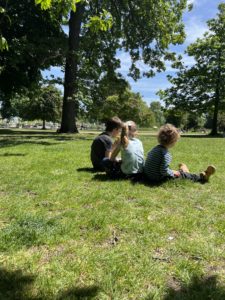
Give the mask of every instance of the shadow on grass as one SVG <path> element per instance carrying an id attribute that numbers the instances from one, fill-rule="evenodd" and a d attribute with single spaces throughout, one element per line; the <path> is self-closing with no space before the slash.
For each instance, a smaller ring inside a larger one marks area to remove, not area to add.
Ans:
<path id="1" fill-rule="evenodd" d="M 57 133 L 41 132 L 24 131 L 2 130 L 0 128 L 0 146 L 3 147 L 11 147 L 23 144 L 31 144 L 42 145 L 47 146 L 56 145 L 60 142 L 73 141 L 84 141 L 93 140 L 93 138 L 91 137 L 77 135 L 73 134 L 69 135 L 63 135 Z M 51 141 L 46 141 L 46 140 L 50 140 Z"/>
<path id="2" fill-rule="evenodd" d="M 225 298 L 225 286 L 220 285 L 217 280 L 217 276 L 213 275 L 214 276 L 209 276 L 201 278 L 195 277 L 193 277 L 190 284 L 186 286 L 184 285 L 174 287 L 169 289 L 166 296 L 162 299 L 165 300 L 207 300 L 211 299 L 216 300 L 224 300 Z M 146 298 L 146 300 L 148 300 L 152 299 L 151 296 L 150 298 Z"/>
<path id="3" fill-rule="evenodd" d="M 76 169 L 77 171 L 78 172 L 83 172 L 94 173 L 101 172 L 94 169 L 95 168 L 88 167 L 85 167 Z"/>
<path id="4" fill-rule="evenodd" d="M 120 177 L 116 178 L 114 177 L 110 177 L 108 174 L 104 173 L 99 173 L 101 174 L 97 173 L 99 174 L 94 175 L 92 179 L 92 180 L 96 181 L 100 181 L 104 182 L 109 181 L 117 181 L 128 180 L 128 179 Z"/>
<path id="5" fill-rule="evenodd" d="M 16 156 L 17 157 L 21 156 L 25 156 L 28 154 L 18 153 L 2 153 L 4 154 L 0 154 L 0 157 L 9 157 Z"/>
<path id="6" fill-rule="evenodd" d="M 133 175 L 135 176 L 123 177 L 110 177 L 108 174 L 104 173 L 100 173 L 102 174 L 97 174 L 93 176 L 92 180 L 105 182 L 108 181 L 125 181 L 123 180 L 130 181 L 133 185 L 138 184 L 142 184 L 149 187 L 155 187 L 160 186 L 166 182 L 149 182 L 147 178 L 142 174 L 138 174 L 138 176 Z"/>
<path id="7" fill-rule="evenodd" d="M 59 143 L 55 143 L 43 141 L 39 141 L 23 140 L 4 139 L 5 140 L 0 140 L 0 146 L 1 148 L 12 147 L 25 144 L 33 144 L 37 145 L 48 146 L 56 145 Z"/>
<path id="8" fill-rule="evenodd" d="M 181 137 L 184 138 L 224 138 L 222 134 L 218 134 L 214 136 L 210 135 L 211 134 L 206 135 L 196 134 L 181 134 Z"/>
<path id="9" fill-rule="evenodd" d="M 87 287 L 77 288 L 72 288 L 68 290 L 61 293 L 56 299 L 59 300 L 81 300 L 83 299 L 88 300 L 93 298 L 97 295 L 99 288 L 96 286 L 91 286 Z"/>
<path id="10" fill-rule="evenodd" d="M 9 300 L 19 299 L 28 300 L 41 300 L 41 298 L 34 298 L 28 295 L 28 292 L 35 279 L 35 277 L 30 275 L 23 275 L 22 271 L 21 270 L 11 271 L 1 268 L 0 271 L 0 299 Z"/>
<path id="11" fill-rule="evenodd" d="M 45 300 L 49 299 L 54 300 L 52 299 L 63 300 L 80 300 L 84 299 L 88 300 L 91 299 L 97 295 L 99 288 L 96 286 L 81 287 L 83 288 L 77 287 L 71 288 L 61 292 L 53 298 L 51 296 L 47 297 L 31 296 L 32 292 L 33 285 L 35 280 L 35 275 L 24 275 L 21 270 L 10 271 L 4 268 L 0 268 L 0 299 L 3 300 Z"/>

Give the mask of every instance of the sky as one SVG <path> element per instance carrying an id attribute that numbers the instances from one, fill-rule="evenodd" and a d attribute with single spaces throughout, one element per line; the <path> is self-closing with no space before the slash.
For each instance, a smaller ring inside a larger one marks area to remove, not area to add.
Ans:
<path id="1" fill-rule="evenodd" d="M 194 62 L 193 58 L 183 54 L 188 45 L 196 41 L 197 38 L 201 38 L 208 29 L 206 21 L 210 19 L 215 18 L 218 11 L 218 5 L 225 1 L 219 0 L 188 0 L 189 3 L 193 3 L 193 9 L 189 12 L 185 12 L 183 16 L 183 21 L 185 25 L 186 39 L 182 45 L 172 46 L 171 45 L 170 49 L 178 54 L 182 54 L 185 65 L 192 65 Z M 175 75 L 176 70 L 172 69 L 168 63 L 167 67 L 167 71 L 159 73 L 153 78 L 142 78 L 135 82 L 132 78 L 127 76 L 129 69 L 131 60 L 128 53 L 121 51 L 117 53 L 117 55 L 121 62 L 121 66 L 118 70 L 126 79 L 130 84 L 132 91 L 140 93 L 144 101 L 149 104 L 153 101 L 160 99 L 156 94 L 158 90 L 168 88 L 170 84 L 167 79 L 167 75 Z M 45 76 L 49 76 L 51 74 L 62 77 L 63 75 L 60 70 L 60 68 L 53 67 L 51 70 L 43 72 Z M 148 70 L 147 66 L 140 62 L 138 67 L 142 70 Z"/>

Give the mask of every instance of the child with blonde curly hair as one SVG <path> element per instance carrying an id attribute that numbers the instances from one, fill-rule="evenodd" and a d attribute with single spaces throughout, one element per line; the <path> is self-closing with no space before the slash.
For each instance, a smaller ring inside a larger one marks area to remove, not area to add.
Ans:
<path id="1" fill-rule="evenodd" d="M 169 165 L 172 159 L 169 149 L 174 146 L 180 137 L 180 135 L 176 127 L 170 124 L 166 124 L 161 127 L 159 131 L 157 136 L 159 144 L 152 149 L 147 155 L 145 163 L 144 171 L 147 178 L 150 182 L 161 182 L 171 178 L 179 178 L 188 179 L 196 182 L 200 182 L 204 183 L 204 182 L 208 181 L 210 176 L 215 173 L 215 166 L 208 166 L 206 171 L 200 173 L 199 175 L 195 174 L 191 174 L 185 164 L 179 164 L 179 170 L 177 171 L 170 169 Z"/>

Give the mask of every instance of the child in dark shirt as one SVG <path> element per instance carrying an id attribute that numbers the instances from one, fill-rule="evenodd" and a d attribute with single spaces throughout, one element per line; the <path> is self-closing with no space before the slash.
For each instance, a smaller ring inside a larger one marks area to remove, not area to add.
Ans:
<path id="1" fill-rule="evenodd" d="M 113 146 L 113 138 L 117 137 L 120 134 L 123 122 L 118 117 L 114 117 L 106 121 L 106 127 L 105 131 L 95 138 L 91 146 L 91 158 L 92 164 L 95 170 L 98 171 L 103 171 L 105 170 L 102 164 L 103 159 L 106 158 L 110 158 L 113 150 L 116 146 L 115 142 Z"/>

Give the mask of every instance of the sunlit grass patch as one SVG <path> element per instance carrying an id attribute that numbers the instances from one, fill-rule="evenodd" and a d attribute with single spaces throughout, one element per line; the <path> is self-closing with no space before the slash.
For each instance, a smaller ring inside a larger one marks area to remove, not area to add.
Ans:
<path id="1" fill-rule="evenodd" d="M 1 136 L 0 160 L 1 166 L 0 185 L 0 258 L 2 265 L 0 284 L 0 299 L 15 299 L 15 294 L 26 300 L 51 299 L 204 299 L 209 294 L 216 299 L 225 299 L 224 284 L 225 277 L 224 268 L 224 213 L 225 209 L 224 194 L 225 165 L 224 158 L 225 143 L 223 138 L 182 138 L 172 150 L 173 159 L 171 167 L 175 170 L 180 162 L 186 163 L 192 172 L 197 173 L 205 169 L 208 164 L 214 164 L 218 170 L 208 183 L 204 185 L 187 181 L 170 181 L 158 186 L 150 186 L 143 182 L 134 182 L 127 180 L 108 180 L 104 174 L 91 172 L 91 166 L 89 156 L 93 134 L 66 135 L 44 134 L 18 134 Z M 156 139 L 145 132 L 141 136 L 146 154 L 156 143 Z M 10 290 L 10 279 L 15 289 Z M 21 286 L 20 290 L 16 287 L 17 283 Z"/>

